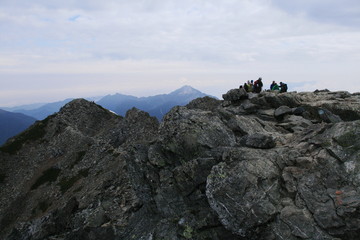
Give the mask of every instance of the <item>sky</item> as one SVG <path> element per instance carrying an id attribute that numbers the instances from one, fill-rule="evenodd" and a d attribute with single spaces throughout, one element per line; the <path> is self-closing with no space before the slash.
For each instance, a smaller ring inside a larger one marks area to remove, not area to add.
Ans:
<path id="1" fill-rule="evenodd" d="M 139 96 L 147 96 L 170 92 L 184 85 L 189 85 L 203 92 L 219 97 L 230 89 L 238 87 L 246 81 L 262 77 L 266 89 L 272 81 L 288 83 L 289 91 L 312 91 L 325 88 L 334 91 L 360 92 L 360 0 L 169 0 L 61 0 L 0 0 L 0 106 L 6 107 L 39 102 L 51 102 L 70 98 L 98 96 L 117 93 Z"/>

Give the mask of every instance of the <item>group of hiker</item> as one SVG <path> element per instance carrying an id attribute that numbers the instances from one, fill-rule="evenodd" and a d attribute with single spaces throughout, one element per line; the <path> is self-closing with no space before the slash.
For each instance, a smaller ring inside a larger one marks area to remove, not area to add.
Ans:
<path id="1" fill-rule="evenodd" d="M 249 80 L 242 85 L 241 84 L 240 88 L 244 88 L 246 92 L 250 92 L 259 93 L 262 91 L 263 83 L 262 84 L 262 79 L 261 77 L 257 79 L 259 80 L 253 81 L 255 80 Z M 282 82 L 278 85 L 274 80 L 270 86 L 270 90 L 272 91 L 287 92 L 287 84 Z"/>
<path id="2" fill-rule="evenodd" d="M 274 91 L 277 90 L 281 92 L 287 92 L 287 84 L 286 84 L 282 82 L 280 82 L 279 86 L 274 80 L 270 86 L 270 90 Z"/>

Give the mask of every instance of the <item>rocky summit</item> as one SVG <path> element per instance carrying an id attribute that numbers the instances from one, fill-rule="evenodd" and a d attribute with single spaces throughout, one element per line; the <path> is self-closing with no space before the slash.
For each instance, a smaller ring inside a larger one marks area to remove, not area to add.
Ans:
<path id="1" fill-rule="evenodd" d="M 223 240 L 242 239 L 292 240 L 305 239 L 359 239 L 360 233 L 360 93 L 317 91 L 313 93 L 288 93 L 266 92 L 254 94 L 234 89 L 223 95 L 223 101 L 207 97 L 195 99 L 184 107 L 176 107 L 166 114 L 161 122 L 148 114 L 134 108 L 128 111 L 125 117 L 119 116 L 91 102 L 81 99 L 74 100 L 63 107 L 59 112 L 33 124 L 30 128 L 10 140 L 0 148 L 0 239 L 11 240 L 24 239 L 28 240 L 127 239 L 158 240 L 207 239 Z"/>

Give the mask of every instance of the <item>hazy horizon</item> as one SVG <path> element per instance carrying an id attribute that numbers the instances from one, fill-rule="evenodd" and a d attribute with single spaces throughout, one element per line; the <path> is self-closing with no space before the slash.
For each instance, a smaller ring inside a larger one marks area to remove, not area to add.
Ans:
<path id="1" fill-rule="evenodd" d="M 200 91 L 220 98 L 222 94 L 252 79 L 262 77 L 266 89 L 273 80 L 287 83 L 290 91 L 312 91 L 325 88 L 334 91 L 360 92 L 359 80 L 360 40 L 360 0 L 292 0 L 244 0 L 240 1 L 190 0 L 155 0 L 123 1 L 111 0 L 104 2 L 92 0 L 84 2 L 66 0 L 56 3 L 43 0 L 34 1 L 18 0 L 2 0 L 0 7 L 0 31 L 7 34 L 0 35 L 0 106 L 4 107 L 43 102 L 54 102 L 69 98 L 88 97 L 119 93 L 140 97 L 168 93 L 185 85 L 189 85 Z"/>

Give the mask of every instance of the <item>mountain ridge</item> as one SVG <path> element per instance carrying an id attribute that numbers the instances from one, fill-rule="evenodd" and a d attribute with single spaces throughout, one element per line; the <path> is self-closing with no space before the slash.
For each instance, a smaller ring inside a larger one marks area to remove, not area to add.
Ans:
<path id="1" fill-rule="evenodd" d="M 19 113 L 15 113 L 3 110 L 0 109 L 0 145 L 2 145 L 9 138 L 17 134 L 26 129 L 32 124 L 36 121 L 36 119 L 26 115 Z"/>
<path id="2" fill-rule="evenodd" d="M 100 99 L 97 103 L 108 109 L 113 111 L 120 115 L 124 116 L 127 110 L 131 109 L 133 106 L 139 109 L 150 113 L 150 115 L 154 116 L 161 120 L 162 116 L 167 112 L 173 107 L 177 105 L 184 105 L 196 98 L 200 97 L 207 96 L 207 94 L 201 92 L 191 87 L 191 86 L 186 85 L 174 91 L 173 91 L 168 94 L 160 94 L 152 96 L 146 97 L 135 97 L 130 95 L 116 94 L 112 95 L 108 95 L 102 99 Z"/>
<path id="3" fill-rule="evenodd" d="M 184 105 L 196 98 L 206 96 L 207 94 L 201 92 L 188 85 L 182 87 L 173 91 L 168 94 L 161 94 L 145 97 L 137 97 L 118 93 L 111 95 L 107 95 L 103 97 L 87 98 L 89 101 L 93 101 L 118 114 L 124 116 L 128 110 L 134 107 L 147 112 L 151 115 L 157 117 L 160 121 L 163 116 L 166 113 L 173 107 L 177 105 Z M 61 107 L 75 99 L 73 98 L 69 98 L 64 100 L 51 103 L 43 103 L 38 107 L 35 107 L 39 104 L 23 105 L 24 109 L 19 109 L 22 106 L 5 109 L 12 110 L 17 113 L 21 113 L 39 120 L 41 120 L 54 113 L 59 111 Z M 26 128 L 20 126 L 13 134 L 8 134 L 4 135 L 3 132 L 0 132 L 0 138 L 4 141 L 25 129 Z"/>
<path id="4" fill-rule="evenodd" d="M 0 237 L 5 240 L 16 239 L 105 239 L 231 239 L 357 239 L 360 228 L 358 216 L 360 212 L 360 182 L 357 176 L 360 168 L 360 95 L 342 92 L 294 93 L 263 92 L 259 94 L 246 93 L 236 90 L 224 94 L 224 101 L 208 97 L 197 98 L 184 106 L 176 106 L 166 114 L 161 122 L 147 113 L 135 108 L 130 109 L 124 116 L 114 114 L 97 104 L 83 99 L 76 99 L 66 105 L 57 113 L 35 124 L 0 148 Z"/>
<path id="5" fill-rule="evenodd" d="M 184 105 L 195 98 L 208 95 L 197 90 L 188 85 L 186 85 L 167 94 L 161 94 L 145 97 L 137 97 L 130 95 L 118 93 L 101 97 L 90 98 L 84 98 L 90 101 L 94 101 L 102 105 L 110 110 L 114 111 L 121 115 L 125 115 L 126 111 L 137 105 L 140 105 L 140 110 L 149 111 L 156 115 L 160 120 L 163 114 L 159 114 L 159 108 L 161 104 L 157 105 L 156 101 L 170 101 L 172 102 L 161 111 L 165 113 L 171 109 L 168 109 L 178 104 Z M 35 118 L 41 120 L 56 112 L 67 103 L 75 98 L 68 98 L 63 100 L 49 103 L 30 104 L 26 105 L 11 107 L 4 107 L 3 109 L 7 111 L 23 113 L 24 114 Z M 126 107 L 122 107 L 118 104 L 125 101 Z M 170 97 L 178 97 L 175 100 Z M 145 107 L 141 107 L 143 102 Z M 145 104 L 149 101 L 148 105 Z M 156 107 L 151 107 L 153 105 Z"/>

